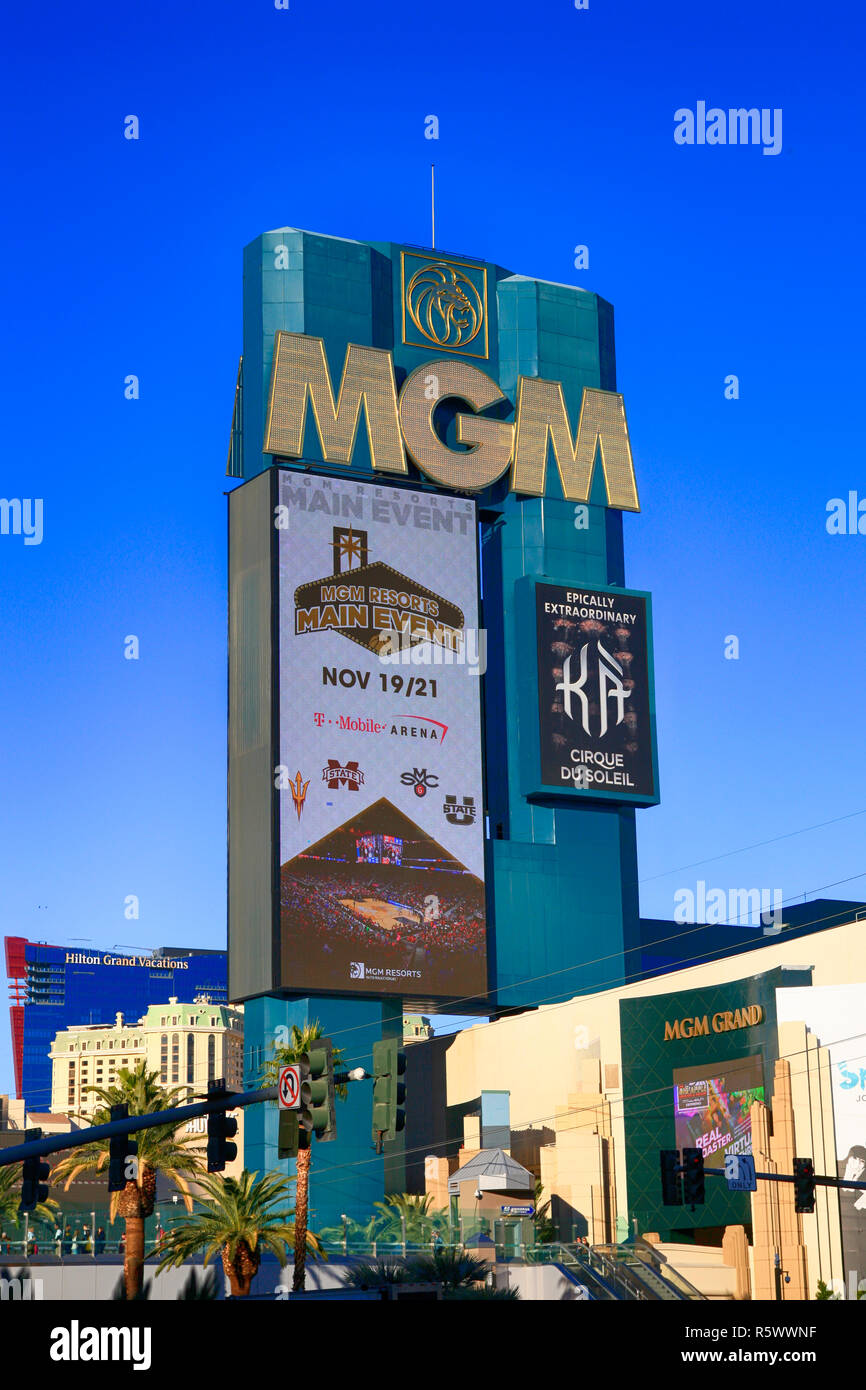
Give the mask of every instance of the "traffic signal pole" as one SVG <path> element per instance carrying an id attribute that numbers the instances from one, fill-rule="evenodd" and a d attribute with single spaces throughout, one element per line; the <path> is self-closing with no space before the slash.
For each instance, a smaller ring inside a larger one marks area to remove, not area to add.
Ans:
<path id="1" fill-rule="evenodd" d="M 866 1190 L 866 1181 L 850 1180 L 844 1178 L 825 1176 L 814 1174 L 809 1178 L 809 1182 L 819 1185 L 849 1189 Z M 756 1171 L 755 1175 L 756 1179 L 793 1183 L 801 1181 L 797 1175 L 761 1172 Z M 709 1176 L 716 1176 L 725 1178 L 726 1174 L 724 1168 L 704 1168 L 704 1175 Z"/>
<path id="2" fill-rule="evenodd" d="M 277 1086 L 272 1086 L 253 1091 L 227 1095 L 218 1099 L 158 1111 L 140 1116 L 132 1116 L 100 1125 L 50 1136 L 7 1148 L 0 1148 L 0 1167 L 82 1146 L 92 1142 L 114 1138 L 146 1129 L 178 1124 L 190 1119 L 277 1099 Z"/>
<path id="3" fill-rule="evenodd" d="M 252 1091 L 233 1094 L 229 1093 L 222 1097 L 113 1121 L 101 1125 L 54 1135 L 6 1148 L 0 1148 L 0 1167 L 82 1146 L 91 1142 L 115 1138 L 142 1130 L 181 1123 L 188 1120 L 278 1099 L 278 1086 L 270 1086 Z M 334 1079 L 337 1085 L 371 1078 L 359 1068 L 352 1071 L 338 1073 Z"/>

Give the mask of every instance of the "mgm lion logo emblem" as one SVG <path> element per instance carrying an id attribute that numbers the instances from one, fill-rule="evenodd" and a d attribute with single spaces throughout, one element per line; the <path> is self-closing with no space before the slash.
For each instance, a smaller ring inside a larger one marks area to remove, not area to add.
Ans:
<path id="1" fill-rule="evenodd" d="M 423 263 L 412 276 L 405 288 L 404 301 L 404 341 L 410 341 L 406 334 L 410 319 L 419 337 L 418 345 L 428 342 L 451 351 L 463 352 L 477 340 L 483 326 L 485 331 L 477 346 L 483 349 L 470 355 L 487 356 L 486 337 L 485 306 L 477 285 L 463 269 L 444 261 Z M 482 279 L 482 288 L 486 288 L 484 270 L 480 268 Z"/>

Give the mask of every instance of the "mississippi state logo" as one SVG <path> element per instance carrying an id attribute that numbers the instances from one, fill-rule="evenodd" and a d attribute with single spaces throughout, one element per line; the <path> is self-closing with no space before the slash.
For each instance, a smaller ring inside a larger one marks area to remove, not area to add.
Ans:
<path id="1" fill-rule="evenodd" d="M 484 300 L 478 286 L 468 271 L 472 271 L 485 290 L 485 268 L 465 267 L 443 261 L 424 262 L 412 275 L 405 287 L 404 300 L 404 341 L 408 342 L 417 335 L 421 344 L 431 343 L 439 347 L 458 352 L 466 351 L 471 343 L 476 346 L 472 355 L 487 356 Z M 478 340 L 483 326 L 485 330 L 483 337 Z"/>
<path id="2" fill-rule="evenodd" d="M 426 769 L 414 769 L 410 772 L 404 772 L 401 776 L 401 784 L 413 787 L 416 797 L 423 798 L 426 794 L 428 789 L 435 789 L 438 785 L 438 776 L 434 774 L 429 774 Z"/>
<path id="3" fill-rule="evenodd" d="M 329 789 L 335 790 L 344 787 L 348 790 L 356 792 L 364 782 L 364 773 L 358 769 L 358 761 L 350 761 L 343 765 L 337 759 L 329 759 L 328 764 L 322 771 L 322 780 L 326 782 Z"/>

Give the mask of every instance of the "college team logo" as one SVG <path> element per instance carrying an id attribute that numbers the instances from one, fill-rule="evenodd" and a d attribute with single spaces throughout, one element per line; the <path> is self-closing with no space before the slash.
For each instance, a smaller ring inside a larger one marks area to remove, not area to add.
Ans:
<path id="1" fill-rule="evenodd" d="M 309 780 L 303 783 L 300 771 L 297 771 L 295 779 L 288 779 L 288 786 L 291 792 L 298 819 L 300 821 L 308 789 L 310 784 Z"/>
<path id="2" fill-rule="evenodd" d="M 426 769 L 414 769 L 410 772 L 404 772 L 401 776 L 401 783 L 414 788 L 415 795 L 422 799 L 426 794 L 428 789 L 435 789 L 438 785 L 438 775 L 428 773 Z"/>
<path id="3" fill-rule="evenodd" d="M 329 759 L 328 764 L 322 771 L 322 780 L 326 782 L 329 789 L 334 790 L 344 787 L 350 791 L 357 792 L 360 786 L 364 784 L 365 777 L 363 772 L 359 770 L 358 761 L 350 761 L 343 765 L 337 759 Z"/>
<path id="4" fill-rule="evenodd" d="M 443 810 L 446 820 L 456 826 L 465 826 L 474 824 L 476 817 L 476 810 L 474 797 L 464 795 L 461 802 L 457 801 L 456 795 L 446 795 Z"/>

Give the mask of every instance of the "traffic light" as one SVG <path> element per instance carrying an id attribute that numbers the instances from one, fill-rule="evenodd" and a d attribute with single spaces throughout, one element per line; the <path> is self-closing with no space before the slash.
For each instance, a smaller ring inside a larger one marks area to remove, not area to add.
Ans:
<path id="1" fill-rule="evenodd" d="M 207 1172 L 212 1173 L 224 1171 L 225 1167 L 237 1157 L 237 1145 L 232 1142 L 238 1131 L 237 1121 L 227 1115 L 225 1109 L 208 1114 L 207 1131 Z M 208 1101 L 229 1097 L 230 1093 L 226 1087 L 224 1078 L 208 1081 Z"/>
<path id="2" fill-rule="evenodd" d="M 815 1208 L 815 1172 L 812 1158 L 798 1158 L 794 1157 L 795 1194 L 795 1213 L 813 1213 Z"/>
<path id="3" fill-rule="evenodd" d="M 130 1138 L 128 1134 L 123 1133 L 110 1137 L 109 1142 L 109 1159 L 108 1188 L 109 1192 L 123 1191 L 129 1181 L 135 1180 L 137 1173 L 136 1157 L 138 1150 L 138 1143 Z M 128 1118 L 129 1114 L 128 1105 L 124 1103 L 110 1107 L 111 1122 Z"/>
<path id="4" fill-rule="evenodd" d="M 333 1046 L 330 1038 L 322 1037 L 313 1042 L 304 1058 L 309 1068 L 306 1078 L 303 1069 L 301 1074 L 302 1086 L 306 1079 L 310 1087 L 310 1114 L 312 1121 L 312 1131 L 318 1140 L 334 1140 L 336 1136 L 336 1106 L 333 1061 Z"/>
<path id="5" fill-rule="evenodd" d="M 679 1150 L 660 1150 L 660 1158 L 662 1193 L 662 1199 L 664 1206 L 682 1205 L 683 1201 L 681 1176 L 678 1171 L 679 1167 Z"/>
<path id="6" fill-rule="evenodd" d="M 22 1167 L 22 1186 L 19 1207 L 19 1214 L 32 1212 L 36 1206 L 48 1198 L 49 1189 L 45 1182 L 50 1173 L 50 1165 L 39 1157 L 24 1159 Z M 24 1141 L 29 1142 L 42 1138 L 42 1128 L 35 1128 L 25 1131 Z"/>
<path id="7" fill-rule="evenodd" d="M 397 1039 L 385 1039 L 375 1043 L 373 1049 L 373 1071 L 374 1077 L 372 1133 L 377 1152 L 381 1153 L 384 1139 L 393 1140 L 405 1126 L 405 1085 L 401 1079 L 406 1070 L 406 1059 Z"/>
<path id="8" fill-rule="evenodd" d="M 703 1205 L 705 1198 L 704 1155 L 700 1148 L 684 1148 L 682 1152 L 683 1180 L 683 1200 L 689 1206 Z"/>

